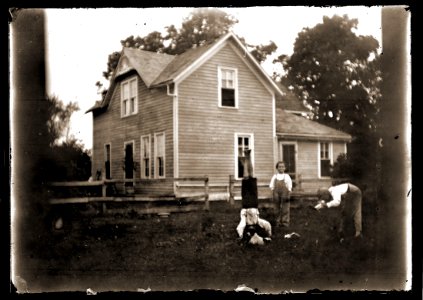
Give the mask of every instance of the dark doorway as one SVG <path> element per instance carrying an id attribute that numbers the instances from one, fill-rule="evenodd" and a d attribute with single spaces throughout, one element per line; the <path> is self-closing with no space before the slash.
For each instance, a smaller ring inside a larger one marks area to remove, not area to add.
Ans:
<path id="1" fill-rule="evenodd" d="M 125 145 L 125 179 L 133 179 L 134 177 L 134 169 L 133 150 L 133 143 L 129 143 Z M 125 185 L 128 186 L 133 186 L 133 182 L 126 182 Z"/>

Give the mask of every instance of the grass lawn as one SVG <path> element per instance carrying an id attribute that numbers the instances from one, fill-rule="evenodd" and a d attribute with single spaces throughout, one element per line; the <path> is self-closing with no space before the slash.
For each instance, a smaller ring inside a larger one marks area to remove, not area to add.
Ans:
<path id="1" fill-rule="evenodd" d="M 340 244 L 336 231 L 339 211 L 335 208 L 319 211 L 310 209 L 311 202 L 291 208 L 291 226 L 287 228 L 273 227 L 273 237 L 270 243 L 259 246 L 245 245 L 238 241 L 235 229 L 239 221 L 240 203 L 231 206 L 228 202 L 211 202 L 210 210 L 179 213 L 172 213 L 166 217 L 155 215 L 143 215 L 130 210 L 125 214 L 110 213 L 103 215 L 84 214 L 72 220 L 72 226 L 63 232 L 50 234 L 42 239 L 36 239 L 30 244 L 31 254 L 24 254 L 18 261 L 21 270 L 20 275 L 25 281 L 25 287 L 31 292 L 60 291 L 85 291 L 89 288 L 97 292 L 112 291 L 185 291 L 205 289 L 231 291 L 244 284 L 259 293 L 303 292 L 313 290 L 383 290 L 390 287 L 384 286 L 382 276 L 395 277 L 395 274 L 383 275 L 381 267 L 382 254 L 378 247 L 379 242 L 376 230 L 372 230 L 376 218 L 369 209 L 363 208 L 363 228 L 364 238 L 359 240 L 347 239 Z M 261 217 L 273 223 L 274 217 L 270 208 L 260 208 Z M 300 236 L 287 239 L 283 235 L 296 231 Z"/>

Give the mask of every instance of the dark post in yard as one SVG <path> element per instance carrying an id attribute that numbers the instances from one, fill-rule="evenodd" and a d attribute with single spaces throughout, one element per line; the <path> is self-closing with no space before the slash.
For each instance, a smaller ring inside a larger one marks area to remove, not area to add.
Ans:
<path id="1" fill-rule="evenodd" d="M 245 150 L 245 155 L 241 161 L 243 166 L 244 172 L 243 176 L 241 189 L 242 203 L 242 208 L 258 208 L 258 199 L 257 182 L 257 178 L 253 178 L 253 168 L 251 160 L 251 150 Z"/>
<path id="2" fill-rule="evenodd" d="M 206 175 L 204 180 L 205 182 L 205 210 L 209 211 L 209 179 Z"/>

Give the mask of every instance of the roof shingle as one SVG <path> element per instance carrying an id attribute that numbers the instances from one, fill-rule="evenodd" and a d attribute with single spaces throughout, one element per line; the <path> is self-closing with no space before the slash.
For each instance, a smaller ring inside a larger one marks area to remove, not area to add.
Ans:
<path id="1" fill-rule="evenodd" d="M 277 107 L 276 114 L 276 131 L 277 135 L 284 137 L 289 137 L 303 139 L 324 140 L 322 139 L 335 140 L 350 141 L 352 137 L 349 134 L 321 124 L 315 121 L 312 121 L 304 117 L 299 116 L 285 111 Z"/>

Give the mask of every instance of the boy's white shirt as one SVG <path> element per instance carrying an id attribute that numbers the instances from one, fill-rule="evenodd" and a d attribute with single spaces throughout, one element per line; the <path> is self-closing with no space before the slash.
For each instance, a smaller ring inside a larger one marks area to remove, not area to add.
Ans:
<path id="1" fill-rule="evenodd" d="M 333 200 L 330 201 L 326 203 L 326 204 L 328 208 L 332 207 L 336 207 L 340 205 L 341 201 L 341 196 L 345 194 L 347 192 L 348 188 L 348 184 L 346 183 L 338 185 L 334 186 L 333 186 L 328 189 L 329 192 L 332 196 Z"/>
<path id="2" fill-rule="evenodd" d="M 274 188 L 275 180 L 284 180 L 285 183 L 289 191 L 292 191 L 292 180 L 291 178 L 288 174 L 284 173 L 276 173 L 272 178 L 269 186 L 272 191 Z"/>

